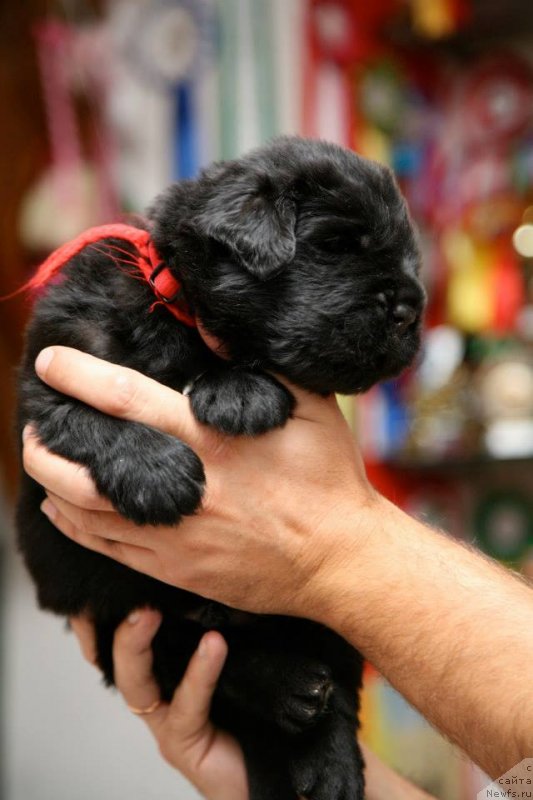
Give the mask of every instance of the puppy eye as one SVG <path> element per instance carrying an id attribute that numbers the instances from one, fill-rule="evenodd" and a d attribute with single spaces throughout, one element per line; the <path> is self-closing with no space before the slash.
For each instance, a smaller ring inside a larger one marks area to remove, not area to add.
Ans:
<path id="1" fill-rule="evenodd" d="M 370 243 L 370 236 L 367 225 L 362 222 L 358 224 L 352 220 L 348 222 L 337 220 L 333 222 L 329 219 L 326 223 L 321 220 L 313 232 L 312 241 L 315 248 L 323 253 L 337 256 L 355 254 L 367 248 Z"/>
<path id="2" fill-rule="evenodd" d="M 317 247 L 323 252 L 334 255 L 342 255 L 355 254 L 369 247 L 371 240 L 370 235 L 362 230 L 358 231 L 353 229 L 349 231 L 337 232 L 324 232 L 322 236 L 316 240 Z"/>
<path id="3" fill-rule="evenodd" d="M 352 238 L 335 236 L 336 237 L 325 237 L 317 242 L 319 249 L 326 253 L 334 255 L 346 255 L 355 252 L 358 248 L 359 243 L 355 237 Z"/>

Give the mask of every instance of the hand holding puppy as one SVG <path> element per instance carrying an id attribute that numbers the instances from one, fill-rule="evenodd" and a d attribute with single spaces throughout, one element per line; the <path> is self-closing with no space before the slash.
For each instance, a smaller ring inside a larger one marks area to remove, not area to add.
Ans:
<path id="1" fill-rule="evenodd" d="M 39 483 L 24 475 L 17 511 L 17 539 L 43 608 L 68 616 L 89 612 L 97 630 L 98 659 L 108 683 L 113 683 L 110 646 L 115 628 L 135 607 L 157 608 L 164 617 L 153 643 L 154 671 L 163 699 L 169 701 L 205 628 L 221 630 L 231 647 L 213 709 L 213 720 L 236 736 L 245 753 L 252 800 L 292 800 L 294 794 L 337 800 L 364 796 L 363 759 L 355 736 L 363 658 L 320 614 L 336 606 L 329 582 L 352 548 L 356 556 L 362 519 L 377 501 L 366 481 L 352 438 L 333 400 L 310 400 L 306 391 L 323 397 L 364 392 L 380 381 L 396 376 L 413 361 L 420 343 L 425 293 L 419 278 L 420 253 L 409 211 L 390 170 L 331 143 L 281 137 L 237 160 L 210 165 L 196 179 L 171 184 L 134 225 L 89 229 L 51 254 L 28 285 L 45 287 L 29 323 L 20 377 L 19 425 L 32 424 L 41 443 L 54 453 L 85 468 L 95 484 L 88 504 L 70 503 L 53 476 L 46 495 Z M 88 395 L 74 386 L 58 391 L 35 376 L 34 363 L 42 346 L 72 346 L 152 378 L 147 384 L 126 371 L 126 382 L 106 386 L 99 373 L 74 376 L 92 384 Z M 220 435 L 256 437 L 265 433 L 265 443 L 224 442 Z M 188 417 L 184 411 L 175 391 L 187 393 Z M 36 478 L 29 449 L 27 472 Z M 230 606 L 263 613 L 244 615 Z"/>
<path id="2" fill-rule="evenodd" d="M 236 740 L 228 734 L 215 728 L 209 720 L 209 709 L 213 693 L 227 654 L 227 646 L 220 634 L 212 631 L 204 635 L 170 704 L 158 703 L 159 689 L 152 675 L 152 657 L 151 642 L 161 622 L 161 614 L 149 609 L 142 609 L 133 613 L 117 629 L 114 640 L 113 655 L 116 684 L 129 708 L 156 706 L 152 712 L 142 716 L 154 737 L 163 758 L 173 767 L 178 770 L 209 800 L 249 800 L 246 773 L 242 751 Z M 95 631 L 88 617 L 82 616 L 70 619 L 71 626 L 78 639 L 85 658 L 92 664 L 96 663 Z"/>
<path id="3" fill-rule="evenodd" d="M 203 509 L 176 528 L 138 528 L 120 517 L 97 493 L 85 470 L 48 452 L 31 434 L 25 439 L 24 460 L 27 471 L 46 488 L 57 510 L 54 523 L 72 538 L 157 577 L 212 594 L 220 600 L 256 610 L 278 610 L 322 618 L 364 651 L 383 674 L 438 728 L 455 741 L 490 774 L 496 777 L 531 753 L 531 694 L 527 689 L 533 655 L 531 639 L 522 634 L 533 625 L 533 605 L 531 589 L 485 559 L 434 532 L 378 497 L 368 484 L 356 447 L 334 401 L 298 392 L 296 413 L 285 429 L 254 440 L 224 438 L 193 420 L 186 397 L 133 372 L 67 348 L 54 347 L 37 366 L 41 378 L 53 387 L 117 416 L 139 420 L 185 438 L 206 464 L 207 490 Z M 457 650 L 457 629 L 463 630 L 461 650 Z M 447 679 L 443 682 L 443 664 L 447 665 Z M 481 680 L 470 681 L 474 670 Z M 441 702 L 433 702 L 438 690 Z"/>
<path id="4" fill-rule="evenodd" d="M 185 397 L 137 373 L 68 348 L 56 347 L 43 351 L 35 366 L 42 381 L 107 413 L 133 421 L 140 421 L 184 440 L 202 459 L 208 480 L 202 509 L 176 526 L 138 527 L 115 512 L 109 501 L 99 496 L 85 470 L 50 453 L 30 434 L 24 444 L 24 465 L 27 472 L 47 489 L 48 499 L 42 509 L 62 532 L 79 543 L 160 580 L 249 611 L 308 615 L 315 600 L 313 579 L 325 560 L 338 558 L 343 551 L 342 543 L 334 541 L 340 523 L 345 523 L 338 536 L 356 537 L 359 518 L 380 500 L 367 481 L 358 449 L 333 397 L 325 399 L 291 387 L 297 398 L 296 412 L 285 428 L 255 439 L 244 437 L 230 439 L 195 422 Z M 267 496 L 264 481 L 269 481 Z"/>
<path id="5" fill-rule="evenodd" d="M 171 702 L 158 704 L 159 690 L 151 672 L 152 660 L 151 643 L 161 621 L 160 615 L 151 609 L 140 609 L 132 614 L 117 630 L 114 638 L 113 655 L 116 685 L 129 707 L 155 707 L 153 711 L 141 717 L 152 733 L 163 758 L 173 767 L 181 772 L 202 794 L 208 800 L 248 800 L 249 796 L 244 758 L 238 742 L 230 735 L 214 727 L 209 719 L 210 703 L 227 654 L 227 646 L 220 634 L 212 631 L 204 635 Z M 409 783 L 391 770 L 363 745 L 367 770 L 367 800 L 432 800 L 429 795 Z M 95 632 L 89 618 L 83 616 L 70 619 L 71 627 L 77 637 L 84 656 L 89 663 L 96 664 Z"/>

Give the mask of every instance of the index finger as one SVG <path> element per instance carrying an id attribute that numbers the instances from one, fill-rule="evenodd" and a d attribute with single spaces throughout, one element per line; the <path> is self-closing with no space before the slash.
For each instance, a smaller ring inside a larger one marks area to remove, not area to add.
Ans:
<path id="1" fill-rule="evenodd" d="M 36 359 L 35 368 L 38 375 L 44 382 L 63 393 L 79 400 L 109 415 L 146 424 L 182 439 L 194 448 L 205 442 L 208 435 L 194 419 L 187 398 L 178 392 L 134 370 L 108 362 L 69 347 L 55 346 L 42 350 Z"/>

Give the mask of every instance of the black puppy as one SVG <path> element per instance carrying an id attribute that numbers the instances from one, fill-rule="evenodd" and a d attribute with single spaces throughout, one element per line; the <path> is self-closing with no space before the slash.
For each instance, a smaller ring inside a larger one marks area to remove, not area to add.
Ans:
<path id="1" fill-rule="evenodd" d="M 45 345 L 68 345 L 135 369 L 181 392 L 187 386 L 192 409 L 198 420 L 231 435 L 262 433 L 287 422 L 294 405 L 293 396 L 269 373 L 279 373 L 301 387 L 322 394 L 363 392 L 378 381 L 396 375 L 412 361 L 419 344 L 424 293 L 418 280 L 419 254 L 407 209 L 389 170 L 329 143 L 281 138 L 241 159 L 211 166 L 196 180 L 174 184 L 157 200 L 149 213 L 150 236 L 164 264 L 183 285 L 184 299 L 197 317 L 206 340 L 223 342 L 224 359 L 208 348 L 196 328 L 180 323 L 163 304 L 155 305 L 150 283 L 132 279 L 127 265 L 138 256 L 132 244 L 120 238 L 106 239 L 72 257 L 36 305 L 29 329 L 20 382 L 20 426 L 32 419 L 42 442 L 55 453 L 87 466 L 100 492 L 124 515 L 139 524 L 173 524 L 200 505 L 205 478 L 201 462 L 185 443 L 143 425 L 111 418 L 42 384 L 34 372 L 34 358 Z M 79 546 L 60 534 L 39 511 L 44 490 L 25 475 L 17 517 L 20 547 L 37 586 L 40 606 L 67 616 L 88 612 L 96 624 L 99 662 L 109 683 L 113 682 L 111 644 L 116 627 L 132 609 L 146 605 L 162 610 L 164 621 L 154 640 L 154 672 L 165 700 L 171 696 L 205 628 L 218 628 L 229 642 L 229 656 L 214 699 L 212 718 L 239 738 L 247 759 L 252 800 L 294 800 L 298 794 L 317 800 L 355 800 L 363 797 L 363 762 L 355 739 L 362 658 L 336 634 L 310 621 L 271 616 L 245 615 L 146 577 Z"/>

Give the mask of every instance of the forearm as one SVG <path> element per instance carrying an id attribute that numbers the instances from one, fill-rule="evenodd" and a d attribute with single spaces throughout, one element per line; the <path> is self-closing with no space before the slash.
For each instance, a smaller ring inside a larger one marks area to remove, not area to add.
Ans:
<path id="1" fill-rule="evenodd" d="M 383 499 L 375 510 L 368 510 L 363 534 L 348 535 L 348 521 L 345 516 L 343 532 L 333 534 L 333 540 L 327 543 L 328 554 L 313 581 L 314 616 L 353 643 L 422 714 L 492 776 L 498 776 L 525 757 L 533 755 L 533 694 L 530 687 L 533 674 L 533 591 L 495 563 L 419 523 Z M 353 516 L 353 525 L 361 528 L 361 512 Z"/>
<path id="2" fill-rule="evenodd" d="M 416 522 L 382 499 L 378 501 L 366 480 L 358 449 L 333 398 L 320 398 L 294 388 L 298 408 L 285 428 L 260 437 L 223 438 L 193 420 L 187 398 L 134 372 L 58 346 L 37 369 L 40 378 L 54 388 L 111 415 L 150 426 L 185 441 L 202 460 L 208 481 L 202 512 L 183 519 L 177 532 L 173 525 L 143 532 L 118 515 L 78 467 L 46 451 L 31 435 L 25 439 L 24 469 L 48 490 L 50 507 L 46 510 L 56 527 L 76 542 L 150 576 L 223 603 L 255 613 L 292 614 L 314 618 L 337 630 L 362 651 L 405 697 L 488 772 L 496 776 L 533 752 L 533 693 L 530 688 L 533 668 L 533 591 L 494 564 Z"/>

